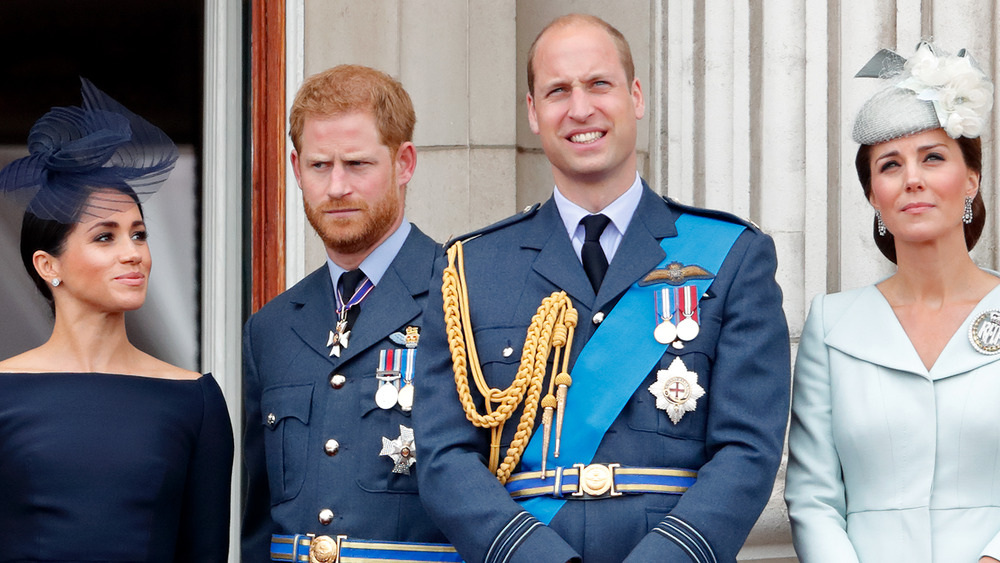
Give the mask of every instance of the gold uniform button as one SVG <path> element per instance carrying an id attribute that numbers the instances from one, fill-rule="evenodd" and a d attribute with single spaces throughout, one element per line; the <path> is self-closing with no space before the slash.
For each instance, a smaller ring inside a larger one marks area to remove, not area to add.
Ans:
<path id="1" fill-rule="evenodd" d="M 273 412 L 268 414 L 266 419 L 268 427 L 272 427 L 275 425 L 276 421 L 276 417 L 274 413 Z"/>
<path id="2" fill-rule="evenodd" d="M 318 515 L 318 521 L 323 525 L 329 525 L 334 518 L 334 514 L 332 510 L 325 508 L 320 511 Z"/>
<path id="3" fill-rule="evenodd" d="M 324 450 L 327 455 L 332 457 L 336 455 L 339 451 L 339 442 L 334 439 L 329 439 L 324 446 Z"/>
<path id="4" fill-rule="evenodd" d="M 339 389 L 343 387 L 346 382 L 346 377 L 340 374 L 334 374 L 330 380 L 330 384 L 333 389 Z"/>

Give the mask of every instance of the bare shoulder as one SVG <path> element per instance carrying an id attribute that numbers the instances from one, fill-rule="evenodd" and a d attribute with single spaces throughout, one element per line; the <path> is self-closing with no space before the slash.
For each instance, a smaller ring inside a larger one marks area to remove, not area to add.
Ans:
<path id="1" fill-rule="evenodd" d="M 0 361 L 0 373 L 37 373 L 53 371 L 45 360 L 45 355 L 39 353 L 39 347 L 22 353 L 7 359 Z"/>
<path id="2" fill-rule="evenodd" d="M 202 374 L 179 367 L 163 361 L 144 353 L 144 364 L 143 375 L 164 379 L 187 380 L 196 380 L 202 377 Z"/>

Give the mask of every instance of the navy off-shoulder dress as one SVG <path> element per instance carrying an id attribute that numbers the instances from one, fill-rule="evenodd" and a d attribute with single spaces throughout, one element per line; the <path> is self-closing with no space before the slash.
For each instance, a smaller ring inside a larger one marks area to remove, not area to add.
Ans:
<path id="1" fill-rule="evenodd" d="M 220 388 L 210 374 L 193 381 L 95 373 L 0 373 L 0 562 L 225 562 L 228 555 L 229 492 L 233 452 L 232 427 Z"/>

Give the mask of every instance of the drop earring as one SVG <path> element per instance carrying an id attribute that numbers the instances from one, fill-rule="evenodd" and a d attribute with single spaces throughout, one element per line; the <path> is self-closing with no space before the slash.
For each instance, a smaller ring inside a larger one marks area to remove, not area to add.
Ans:
<path id="1" fill-rule="evenodd" d="M 875 212 L 875 216 L 877 224 L 877 228 L 879 236 L 885 236 L 887 231 L 886 227 L 882 219 L 881 215 L 880 210 L 876 209 Z"/>
<path id="2" fill-rule="evenodd" d="M 964 224 L 970 224 L 973 219 L 972 204 L 973 200 L 972 197 L 966 196 L 965 200 L 965 204 L 964 211 L 962 218 Z"/>

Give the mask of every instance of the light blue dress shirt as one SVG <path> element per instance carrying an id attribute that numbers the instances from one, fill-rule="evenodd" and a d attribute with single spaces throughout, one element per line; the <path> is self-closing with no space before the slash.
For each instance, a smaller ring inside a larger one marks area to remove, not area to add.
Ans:
<path id="1" fill-rule="evenodd" d="M 598 212 L 606 215 L 611 221 L 601 235 L 600 242 L 609 263 L 611 262 L 621 240 L 634 213 L 638 206 L 642 193 L 642 183 L 637 171 L 633 184 L 629 189 L 603 209 Z M 571 241 L 577 257 L 582 262 L 581 253 L 584 240 L 584 227 L 579 223 L 583 218 L 591 213 L 565 197 L 556 185 L 554 191 L 553 198 Z"/>
<path id="2" fill-rule="evenodd" d="M 387 269 L 402 247 L 411 230 L 411 225 L 404 215 L 401 225 L 384 241 L 371 252 L 361 263 L 359 268 L 376 287 Z M 334 289 L 338 287 L 339 278 L 346 270 L 337 265 L 328 256 L 327 263 Z"/>

